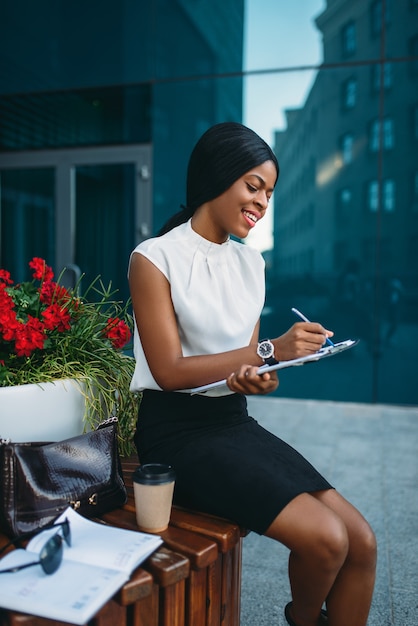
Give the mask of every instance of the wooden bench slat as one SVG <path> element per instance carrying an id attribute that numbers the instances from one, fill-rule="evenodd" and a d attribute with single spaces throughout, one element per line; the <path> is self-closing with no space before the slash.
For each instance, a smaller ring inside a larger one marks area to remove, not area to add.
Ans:
<path id="1" fill-rule="evenodd" d="M 143 564 L 143 568 L 151 573 L 154 579 L 160 587 L 167 587 L 185 579 L 189 575 L 190 569 L 190 563 L 188 559 L 182 555 L 174 552 L 164 547 L 162 547 L 151 555 Z"/>
<path id="2" fill-rule="evenodd" d="M 115 601 L 124 606 L 129 605 L 150 595 L 153 590 L 153 579 L 152 575 L 141 568 L 137 568 L 133 573 L 130 578 L 117 593 L 114 597 Z"/>
<path id="3" fill-rule="evenodd" d="M 196 569 L 206 567 L 217 558 L 218 554 L 217 544 L 213 541 L 201 535 L 184 530 L 170 525 L 167 530 L 159 533 L 163 540 L 165 545 L 174 551 L 182 554 L 187 557 L 190 561 L 192 568 Z M 129 511 L 126 506 L 122 509 L 117 509 L 102 516 L 102 519 L 108 523 L 132 530 L 138 530 L 134 511 Z"/>

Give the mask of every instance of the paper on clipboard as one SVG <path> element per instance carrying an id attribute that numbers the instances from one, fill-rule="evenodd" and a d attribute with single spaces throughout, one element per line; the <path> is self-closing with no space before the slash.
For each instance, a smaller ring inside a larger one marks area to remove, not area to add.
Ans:
<path id="1" fill-rule="evenodd" d="M 344 341 L 336 343 L 331 346 L 325 346 L 316 353 L 290 360 L 285 361 L 281 361 L 273 365 L 264 365 L 259 368 L 258 373 L 261 374 L 271 371 L 283 369 L 290 367 L 303 365 L 309 362 L 314 362 L 339 353 L 344 351 L 356 345 L 360 341 L 357 339 L 355 340 L 349 339 Z M 218 381 L 191 389 L 191 394 L 199 394 L 223 386 L 227 387 L 226 383 L 226 379 Z"/>

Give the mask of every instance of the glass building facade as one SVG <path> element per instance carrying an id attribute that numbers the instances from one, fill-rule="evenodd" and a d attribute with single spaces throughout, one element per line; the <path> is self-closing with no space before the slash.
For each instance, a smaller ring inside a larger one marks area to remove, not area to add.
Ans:
<path id="1" fill-rule="evenodd" d="M 347 353 L 322 362 L 282 372 L 277 394 L 294 397 L 361 402 L 418 404 L 418 393 L 415 381 L 415 352 L 418 346 L 418 2 L 414 0 L 300 0 L 297 11 L 290 11 L 286 0 L 254 2 L 262 26 L 252 37 L 261 49 L 266 19 L 273 30 L 268 54 L 245 65 L 246 38 L 253 21 L 250 0 L 134 0 L 81 2 L 4 0 L 0 25 L 0 267 L 9 269 L 16 281 L 27 278 L 27 262 L 34 256 L 44 257 L 57 274 L 66 266 L 65 281 L 74 282 L 82 271 L 88 280 L 99 273 L 128 297 L 126 276 L 128 256 L 135 244 L 154 233 L 185 199 L 185 176 L 189 152 L 200 134 L 214 123 L 230 120 L 247 122 L 249 106 L 256 110 L 251 126 L 263 135 L 263 120 L 272 117 L 275 130 L 270 139 L 281 165 L 281 175 L 272 204 L 272 244 L 264 249 L 267 271 L 267 302 L 262 318 L 263 336 L 277 336 L 295 321 L 290 310 L 293 305 L 335 331 L 335 339 L 360 338 L 360 344 Z M 289 93 L 298 80 L 308 76 L 306 90 L 287 106 L 276 101 L 274 93 Z M 319 40 L 317 59 L 313 57 L 303 32 L 308 25 Z"/>

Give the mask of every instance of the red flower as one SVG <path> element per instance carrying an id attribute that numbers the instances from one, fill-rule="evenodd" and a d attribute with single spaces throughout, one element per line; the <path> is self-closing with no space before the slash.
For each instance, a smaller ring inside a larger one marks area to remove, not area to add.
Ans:
<path id="1" fill-rule="evenodd" d="M 6 289 L 6 285 L 4 283 L 0 282 L 0 313 L 2 309 L 6 307 L 6 308 L 10 309 L 14 307 L 14 302 L 12 298 L 9 294 Z"/>
<path id="2" fill-rule="evenodd" d="M 126 323 L 118 318 L 109 318 L 106 326 L 104 330 L 105 336 L 110 340 L 112 344 L 115 349 L 121 349 L 130 340 L 131 334 L 129 329 Z"/>
<path id="3" fill-rule="evenodd" d="M 44 327 L 41 321 L 31 316 L 28 316 L 27 324 L 19 323 L 16 330 L 15 351 L 18 356 L 30 356 L 35 349 L 43 349 L 46 336 L 45 337 Z"/>
<path id="4" fill-rule="evenodd" d="M 0 283 L 0 333 L 2 333 L 4 340 L 9 341 L 13 340 L 15 335 L 15 331 L 18 323 L 14 309 L 15 305 L 10 295 L 6 292 L 4 283 Z"/>
<path id="5" fill-rule="evenodd" d="M 0 331 L 5 341 L 13 341 L 16 335 L 16 331 L 20 324 L 17 319 L 14 311 L 9 309 L 9 310 L 4 309 L 0 311 Z"/>
<path id="6" fill-rule="evenodd" d="M 71 295 L 66 288 L 61 286 L 55 282 L 51 281 L 43 282 L 39 290 L 40 294 L 40 299 L 43 304 L 49 305 L 53 303 L 60 304 L 64 303 L 71 299 Z"/>
<path id="7" fill-rule="evenodd" d="M 8 270 L 0 269 L 0 281 L 4 281 L 4 283 L 9 284 L 9 285 L 13 283 L 10 276 L 10 272 L 6 271 Z"/>
<path id="8" fill-rule="evenodd" d="M 108 298 L 108 292 L 103 292 L 104 299 L 97 305 L 88 301 L 84 301 L 82 297 L 53 281 L 53 271 L 42 258 L 34 257 L 29 264 L 33 273 L 33 280 L 14 285 L 7 270 L 0 269 L 0 355 L 6 369 L 24 374 L 22 364 L 43 374 L 50 356 L 56 354 L 56 361 L 60 362 L 62 348 L 76 362 L 81 364 L 94 359 L 94 353 L 102 344 L 107 350 L 114 349 L 119 350 L 129 341 L 131 334 L 127 323 L 117 316 L 121 309 L 116 302 L 111 302 L 107 312 L 102 309 Z M 5 375 L 0 361 L 0 386 L 5 383 L 10 384 L 9 376 Z M 25 380 L 25 375 L 18 379 Z M 29 356 L 29 362 L 25 363 Z"/>
<path id="9" fill-rule="evenodd" d="M 46 282 L 51 281 L 54 275 L 51 266 L 50 268 L 42 258 L 34 257 L 29 263 L 29 267 L 34 270 L 33 275 L 34 279 L 40 280 Z"/>
<path id="10" fill-rule="evenodd" d="M 57 304 L 52 304 L 42 312 L 42 316 L 44 319 L 44 325 L 45 329 L 49 330 L 53 330 L 55 329 L 59 332 L 63 332 L 70 328 L 70 322 L 71 318 L 68 310 L 63 308 Z"/>

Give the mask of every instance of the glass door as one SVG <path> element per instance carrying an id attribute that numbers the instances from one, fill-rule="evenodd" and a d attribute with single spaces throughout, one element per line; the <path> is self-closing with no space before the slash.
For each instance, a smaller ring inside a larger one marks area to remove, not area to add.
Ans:
<path id="1" fill-rule="evenodd" d="M 0 267 L 10 271 L 15 282 L 29 278 L 28 262 L 34 256 L 42 257 L 53 267 L 56 277 L 66 267 L 63 282 L 69 286 L 74 285 L 81 274 L 85 274 L 82 287 L 86 287 L 94 277 L 101 274 L 105 286 L 111 281 L 114 288 L 120 290 L 118 296 L 124 300 L 128 297 L 127 268 L 130 251 L 139 242 L 151 234 L 151 148 L 145 145 L 105 148 L 89 148 L 77 150 L 62 150 L 27 153 L 0 154 Z"/>
<path id="2" fill-rule="evenodd" d="M 127 273 L 128 257 L 134 245 L 134 230 L 132 226 L 135 220 L 135 165 L 131 163 L 123 164 L 90 165 L 76 166 L 75 174 L 75 263 L 85 274 L 82 287 L 88 285 L 99 273 L 105 285 L 111 284 L 117 286 L 127 297 Z"/>
<path id="3" fill-rule="evenodd" d="M 0 247 L 0 267 L 9 270 L 15 282 L 21 282 L 30 277 L 28 261 L 35 256 L 53 260 L 55 256 L 55 209 L 54 186 L 54 168 L 34 168 L 32 169 L 21 169 L 5 170 L 0 173 L 1 196 Z"/>

